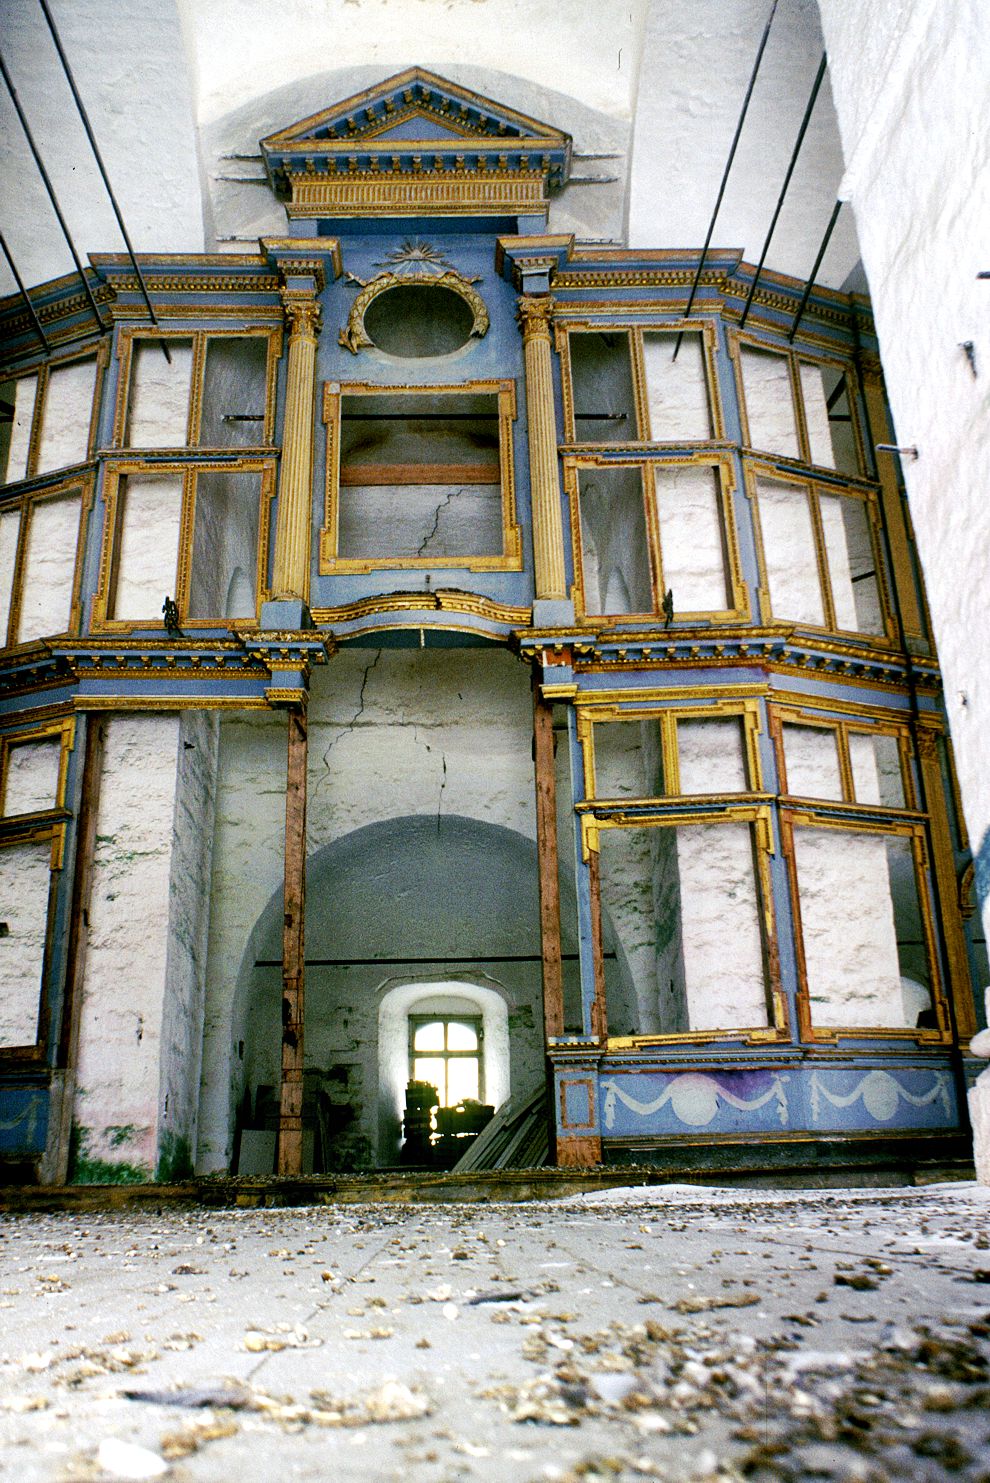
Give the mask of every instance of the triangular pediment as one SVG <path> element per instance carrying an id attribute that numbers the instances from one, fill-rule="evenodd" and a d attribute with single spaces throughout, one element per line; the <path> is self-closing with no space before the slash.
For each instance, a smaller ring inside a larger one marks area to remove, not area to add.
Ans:
<path id="1" fill-rule="evenodd" d="M 385 214 L 400 200 L 423 194 L 421 188 L 411 191 L 405 177 L 447 179 L 447 195 L 473 196 L 464 181 L 484 177 L 501 182 L 502 189 L 492 192 L 503 210 L 508 180 L 524 181 L 527 206 L 535 204 L 534 187 L 539 182 L 540 199 L 563 186 L 569 173 L 571 140 L 563 131 L 421 68 L 411 68 L 262 139 L 261 150 L 274 189 L 289 200 L 289 215 L 329 215 L 336 192 L 323 186 L 345 174 L 351 182 L 351 198 L 358 182 L 374 178 L 375 214 Z M 452 185 L 455 176 L 462 183 L 456 192 Z"/>
<path id="2" fill-rule="evenodd" d="M 560 130 L 420 68 L 411 68 L 279 131 L 261 141 L 265 153 L 304 150 L 308 144 L 319 145 L 385 141 L 399 128 L 404 138 L 426 142 L 439 136 L 431 131 L 438 129 L 455 139 L 567 146 L 570 138 Z M 418 123 L 423 132 L 418 135 L 407 131 Z"/>

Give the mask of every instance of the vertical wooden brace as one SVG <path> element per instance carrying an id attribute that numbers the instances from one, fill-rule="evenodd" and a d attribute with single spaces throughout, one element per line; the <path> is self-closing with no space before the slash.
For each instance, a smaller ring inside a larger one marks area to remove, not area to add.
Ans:
<path id="1" fill-rule="evenodd" d="M 553 745 L 552 708 L 540 695 L 539 686 L 534 685 L 534 752 L 539 893 L 545 1037 L 562 1035 L 564 1023 L 558 853 L 556 812 L 556 780 Z"/>
<path id="2" fill-rule="evenodd" d="M 288 709 L 284 877 L 282 1047 L 277 1172 L 281 1175 L 299 1175 L 302 1171 L 302 1124 L 304 1045 L 306 806 L 307 798 L 307 715 L 301 706 Z"/>

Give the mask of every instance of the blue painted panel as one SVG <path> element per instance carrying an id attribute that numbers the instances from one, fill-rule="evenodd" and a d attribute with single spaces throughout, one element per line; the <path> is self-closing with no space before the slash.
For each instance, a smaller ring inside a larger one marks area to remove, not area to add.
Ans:
<path id="1" fill-rule="evenodd" d="M 649 1137 L 684 1136 L 700 1132 L 719 1135 L 749 1133 L 772 1137 L 796 1132 L 865 1133 L 952 1129 L 960 1126 L 954 1082 L 946 1063 L 925 1067 L 803 1067 L 792 1070 L 755 1068 L 683 1072 L 602 1070 L 599 1085 L 603 1134 L 607 1137 Z"/>
<path id="2" fill-rule="evenodd" d="M 49 1096 L 46 1087 L 0 1087 L 0 1153 L 6 1156 L 41 1154 L 46 1145 L 49 1111 Z"/>

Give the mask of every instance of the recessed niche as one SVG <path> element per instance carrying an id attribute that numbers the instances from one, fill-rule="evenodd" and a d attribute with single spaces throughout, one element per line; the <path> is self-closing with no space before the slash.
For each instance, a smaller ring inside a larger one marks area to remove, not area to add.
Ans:
<path id="1" fill-rule="evenodd" d="M 377 295 L 364 312 L 364 327 L 366 334 L 377 348 L 389 354 L 405 358 L 430 358 L 451 354 L 467 343 L 475 329 L 475 313 L 465 298 L 451 289 L 427 284 L 398 285 Z"/>

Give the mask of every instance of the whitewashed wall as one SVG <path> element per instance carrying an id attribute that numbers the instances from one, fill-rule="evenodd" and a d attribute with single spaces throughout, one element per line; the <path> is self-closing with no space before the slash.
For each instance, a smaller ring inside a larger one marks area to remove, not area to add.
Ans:
<path id="1" fill-rule="evenodd" d="M 152 1176 L 161 1157 L 166 1163 L 194 1138 L 202 1009 L 215 723 L 205 716 L 119 715 L 108 720 L 101 776 L 74 1112 L 82 1158 L 130 1165 Z"/>
<path id="2" fill-rule="evenodd" d="M 820 0 L 822 24 L 831 60 L 832 82 L 847 168 L 842 190 L 855 212 L 877 323 L 898 442 L 919 447 L 918 462 L 905 460 L 904 472 L 939 650 L 964 802 L 984 896 L 990 876 L 990 777 L 985 760 L 990 718 L 990 618 L 986 601 L 986 575 L 990 561 L 990 508 L 985 495 L 990 430 L 990 281 L 977 281 L 977 272 L 990 269 L 986 226 L 990 218 L 990 132 L 987 128 L 987 78 L 990 74 L 990 27 L 984 0 L 880 0 L 866 7 L 856 0 Z M 978 377 L 974 378 L 959 342 L 974 341 Z"/>

